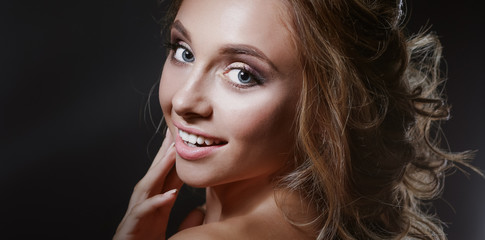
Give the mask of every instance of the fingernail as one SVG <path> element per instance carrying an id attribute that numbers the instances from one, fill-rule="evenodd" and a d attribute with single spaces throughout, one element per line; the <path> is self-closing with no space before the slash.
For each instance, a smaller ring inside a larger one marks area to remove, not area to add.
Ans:
<path id="1" fill-rule="evenodd" d="M 174 147 L 175 143 L 174 141 L 170 146 L 169 148 L 170 148 Z"/>
<path id="2" fill-rule="evenodd" d="M 170 195 L 171 194 L 176 194 L 177 193 L 177 189 L 173 189 L 168 191 L 164 194 Z"/>

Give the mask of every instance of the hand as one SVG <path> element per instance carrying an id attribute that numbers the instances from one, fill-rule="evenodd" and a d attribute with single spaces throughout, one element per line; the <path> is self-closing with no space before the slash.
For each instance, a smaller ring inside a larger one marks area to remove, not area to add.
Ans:
<path id="1" fill-rule="evenodd" d="M 178 231 L 181 231 L 185 229 L 201 225 L 204 223 L 205 214 L 206 210 L 205 204 L 202 206 L 198 207 L 190 212 L 187 217 L 183 220 L 178 229 Z"/>
<path id="2" fill-rule="evenodd" d="M 172 207 L 175 201 L 177 193 L 183 183 L 177 175 L 174 167 L 175 159 L 175 149 L 173 143 L 173 137 L 168 129 L 167 133 L 162 145 L 153 162 L 146 174 L 137 184 L 134 189 L 127 211 L 119 226 L 113 239 L 116 240 L 131 240 L 142 239 L 146 240 L 153 239 L 165 239 L 165 234 L 169 216 Z"/>

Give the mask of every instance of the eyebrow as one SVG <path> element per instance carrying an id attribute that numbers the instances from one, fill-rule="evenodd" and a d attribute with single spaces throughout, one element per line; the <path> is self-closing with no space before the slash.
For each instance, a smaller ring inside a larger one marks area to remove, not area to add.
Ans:
<path id="1" fill-rule="evenodd" d="M 255 57 L 267 63 L 272 68 L 276 71 L 278 71 L 277 67 L 274 64 L 263 52 L 256 48 L 249 45 L 243 44 L 226 44 L 220 51 L 220 55 L 247 55 Z M 180 20 L 175 20 L 170 28 L 177 30 L 184 37 L 189 41 L 192 41 L 189 33 L 183 25 Z"/>
<path id="2" fill-rule="evenodd" d="M 170 28 L 175 29 L 179 32 L 189 41 L 191 41 L 190 35 L 186 29 L 180 21 L 181 20 L 175 20 Z"/>
<path id="3" fill-rule="evenodd" d="M 255 57 L 269 64 L 274 70 L 278 71 L 277 67 L 273 64 L 273 62 L 261 51 L 260 50 L 249 45 L 241 44 L 227 44 L 220 50 L 220 54 L 223 55 L 247 55 Z"/>

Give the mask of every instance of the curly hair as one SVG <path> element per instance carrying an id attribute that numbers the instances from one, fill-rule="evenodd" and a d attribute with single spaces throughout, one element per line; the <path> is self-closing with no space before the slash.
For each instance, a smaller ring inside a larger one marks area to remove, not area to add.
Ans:
<path id="1" fill-rule="evenodd" d="M 421 33 L 410 37 L 406 36 L 403 21 L 402 1 L 395 0 L 284 0 L 291 17 L 289 21 L 294 43 L 299 53 L 303 81 L 298 111 L 295 121 L 297 141 L 293 170 L 278 179 L 279 187 L 297 192 L 309 202 L 317 214 L 306 222 L 288 220 L 299 226 L 310 225 L 318 239 L 446 239 L 440 222 L 429 209 L 429 200 L 440 196 L 446 171 L 458 163 L 476 170 L 466 162 L 473 157 L 471 152 L 453 153 L 440 148 L 440 122 L 449 119 L 450 109 L 443 96 L 441 84 L 444 80 L 440 71 L 441 46 L 437 37 L 430 33 Z M 166 16 L 166 23 L 171 24 L 183 0 L 174 0 Z"/>
<path id="2" fill-rule="evenodd" d="M 471 152 L 452 153 L 440 148 L 439 122 L 449 118 L 449 108 L 439 89 L 443 80 L 440 73 L 441 45 L 435 35 L 423 33 L 407 38 L 402 25 L 402 2 L 394 0 L 293 0 L 285 2 L 293 17 L 293 37 L 300 54 L 299 58 L 303 69 L 303 85 L 298 120 L 298 153 L 295 159 L 296 169 L 281 180 L 281 185 L 299 192 L 309 200 L 319 211 L 318 221 L 311 222 L 318 225 L 318 239 L 388 239 L 392 238 L 445 239 L 441 224 L 426 207 L 427 201 L 436 197 L 441 193 L 446 170 L 459 163 L 469 166 L 467 160 L 471 158 Z"/>

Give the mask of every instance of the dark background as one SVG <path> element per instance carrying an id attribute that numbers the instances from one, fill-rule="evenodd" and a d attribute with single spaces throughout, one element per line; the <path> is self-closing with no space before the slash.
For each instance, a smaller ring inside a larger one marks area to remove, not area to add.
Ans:
<path id="1" fill-rule="evenodd" d="M 164 59 L 164 39 L 160 35 L 160 27 L 154 20 L 162 15 L 155 0 L 15 1 L 11 0 L 0 3 L 0 226 L 0 239 L 26 239 L 32 237 L 47 239 L 110 239 L 123 215 L 133 187 L 146 171 L 161 140 L 150 120 L 146 109 L 150 88 L 158 81 Z M 453 151 L 473 149 L 480 150 L 473 164 L 485 170 L 485 127 L 485 94 L 485 63 L 484 34 L 485 16 L 476 1 L 426 0 L 408 3 L 409 24 L 411 31 L 416 32 L 420 26 L 429 23 L 442 39 L 448 72 L 447 94 L 453 107 L 452 119 L 442 126 Z M 436 202 L 438 213 L 449 226 L 446 230 L 451 240 L 466 239 L 485 239 L 485 181 L 473 173 L 468 176 L 458 172 L 447 179 L 443 199 Z M 199 192 L 191 196 L 185 193 L 176 206 L 173 226 L 188 209 L 189 199 L 192 206 L 202 201 Z M 156 122 L 161 117 L 155 90 L 151 109 Z"/>

